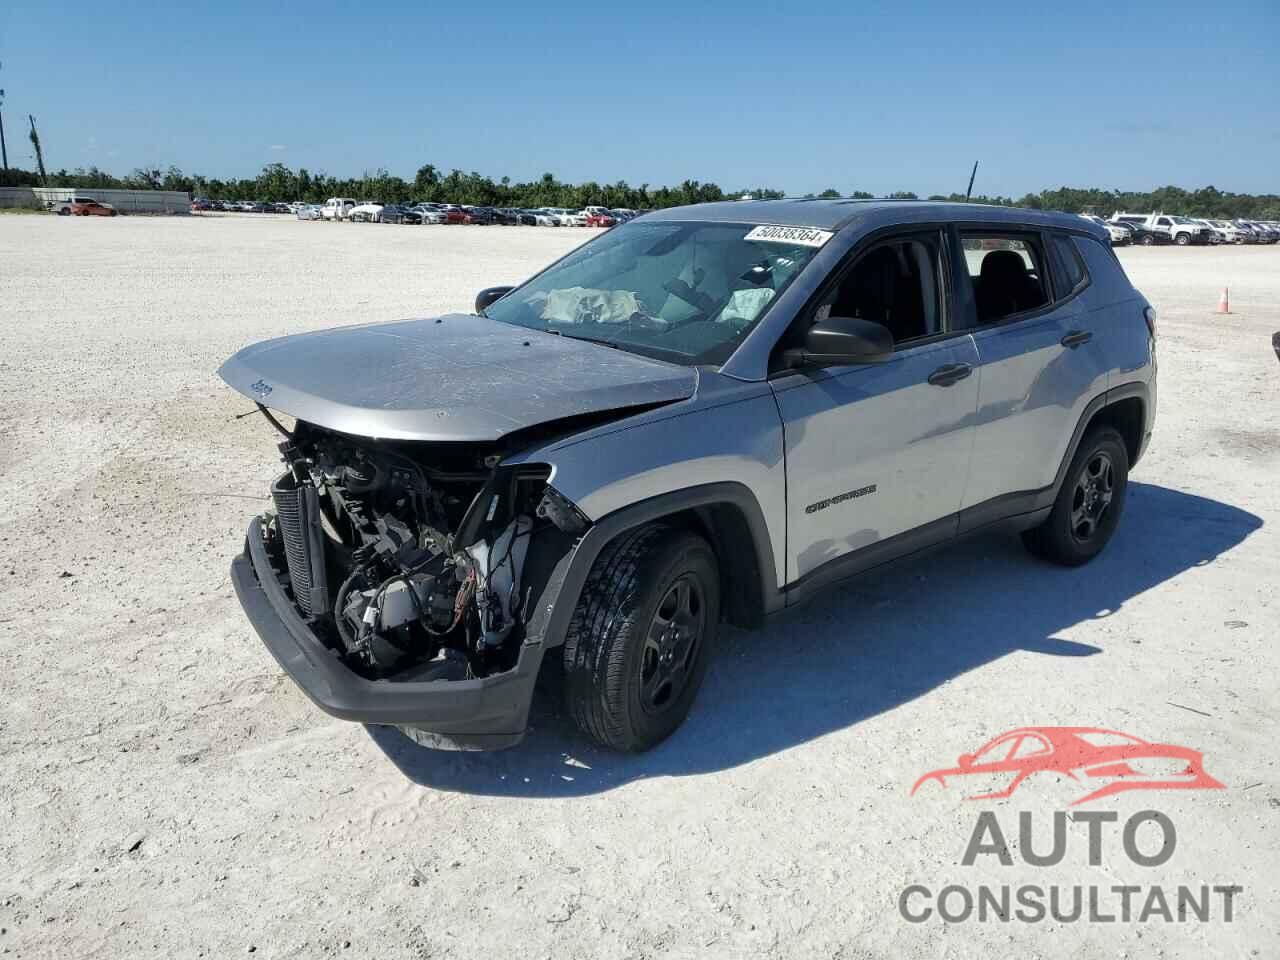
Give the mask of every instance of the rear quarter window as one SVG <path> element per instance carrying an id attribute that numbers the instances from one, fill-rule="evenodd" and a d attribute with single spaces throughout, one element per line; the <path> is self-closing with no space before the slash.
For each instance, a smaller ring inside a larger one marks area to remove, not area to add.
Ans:
<path id="1" fill-rule="evenodd" d="M 1062 300 L 1074 295 L 1087 285 L 1089 277 L 1082 257 L 1068 236 L 1063 234 L 1052 234 L 1051 241 L 1057 262 L 1057 268 L 1060 275 L 1056 284 L 1057 299 Z"/>
<path id="2" fill-rule="evenodd" d="M 1091 237 L 1072 236 L 1072 243 L 1083 258 L 1091 278 L 1089 298 L 1096 299 L 1095 305 L 1103 305 L 1132 299 L 1136 294 L 1113 251 L 1107 246 Z"/>

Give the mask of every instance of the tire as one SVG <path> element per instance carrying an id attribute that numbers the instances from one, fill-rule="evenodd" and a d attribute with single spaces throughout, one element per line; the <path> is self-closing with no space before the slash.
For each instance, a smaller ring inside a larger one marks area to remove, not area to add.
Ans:
<path id="1" fill-rule="evenodd" d="M 1124 507 L 1129 464 L 1127 449 L 1121 435 L 1112 427 L 1100 426 L 1089 431 L 1082 440 L 1070 464 L 1049 516 L 1041 525 L 1021 534 L 1024 544 L 1030 552 L 1042 558 L 1064 566 L 1080 566 L 1090 561 L 1104 548 L 1116 529 Z"/>
<path id="2" fill-rule="evenodd" d="M 71 213 L 70 209 L 64 207 L 59 210 L 58 213 L 59 216 L 69 216 Z"/>
<path id="3" fill-rule="evenodd" d="M 1190 244 L 1190 236 L 1186 233 L 1180 233 L 1175 236 L 1174 242 L 1178 245 L 1183 246 Z"/>
<path id="4" fill-rule="evenodd" d="M 1155 241 L 1153 236 L 1148 234 L 1142 238 L 1142 245 L 1146 246 L 1150 246 L 1154 245 Z"/>
<path id="5" fill-rule="evenodd" d="M 563 649 L 565 706 L 578 726 L 598 743 L 620 751 L 637 752 L 651 748 L 669 736 L 684 720 L 703 680 L 719 622 L 720 599 L 718 563 L 710 546 L 699 535 L 652 523 L 621 535 L 603 550 L 590 571 L 567 632 Z"/>

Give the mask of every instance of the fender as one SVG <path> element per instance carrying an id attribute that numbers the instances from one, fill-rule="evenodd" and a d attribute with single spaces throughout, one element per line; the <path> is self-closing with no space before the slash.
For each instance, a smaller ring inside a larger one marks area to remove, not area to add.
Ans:
<path id="1" fill-rule="evenodd" d="M 759 503 L 746 484 L 727 481 L 700 485 L 656 496 L 627 506 L 605 516 L 592 525 L 556 563 L 527 622 L 525 644 L 554 647 L 562 644 L 590 570 L 604 547 L 621 533 L 647 523 L 684 512 L 695 511 L 722 504 L 728 504 L 740 510 L 747 523 L 753 546 L 765 614 L 782 609 L 786 597 L 777 589 L 772 543 Z"/>

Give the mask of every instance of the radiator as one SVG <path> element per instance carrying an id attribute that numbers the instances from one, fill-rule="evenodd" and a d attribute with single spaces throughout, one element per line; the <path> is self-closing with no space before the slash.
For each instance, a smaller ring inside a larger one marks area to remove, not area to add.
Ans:
<path id="1" fill-rule="evenodd" d="M 324 549 L 317 492 L 311 485 L 300 486 L 292 474 L 284 474 L 272 486 L 271 491 L 277 514 L 277 523 L 284 547 L 288 570 L 295 601 L 301 610 L 310 616 L 321 616 L 330 612 L 326 582 Z"/>

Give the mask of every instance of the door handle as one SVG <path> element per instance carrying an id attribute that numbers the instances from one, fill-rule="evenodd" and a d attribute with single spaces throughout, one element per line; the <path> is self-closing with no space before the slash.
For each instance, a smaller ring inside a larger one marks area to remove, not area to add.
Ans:
<path id="1" fill-rule="evenodd" d="M 943 365 L 931 373 L 927 379 L 930 384 L 943 387 L 948 387 L 968 377 L 973 372 L 970 364 L 961 362 Z"/>
<path id="2" fill-rule="evenodd" d="M 1073 349 L 1089 341 L 1092 337 L 1092 331 L 1073 330 L 1063 336 L 1060 341 L 1061 345 Z"/>

